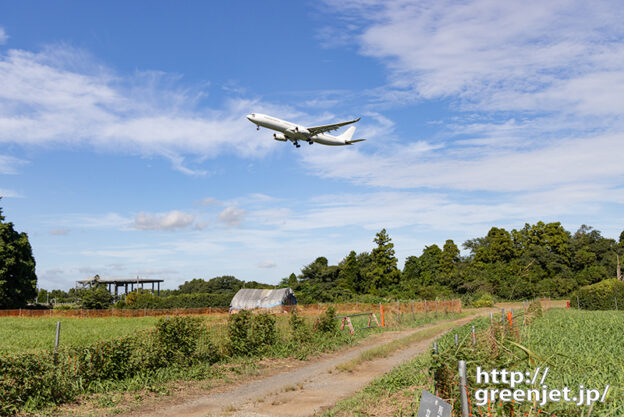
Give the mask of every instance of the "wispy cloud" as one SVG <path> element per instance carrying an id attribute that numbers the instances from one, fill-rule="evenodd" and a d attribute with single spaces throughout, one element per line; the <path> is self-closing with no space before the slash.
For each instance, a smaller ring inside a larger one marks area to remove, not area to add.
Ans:
<path id="1" fill-rule="evenodd" d="M 0 27 L 0 45 L 5 44 L 7 41 L 9 37 L 6 33 L 5 29 L 2 27 Z"/>
<path id="2" fill-rule="evenodd" d="M 28 161 L 7 155 L 0 155 L 0 174 L 18 174 L 18 167 L 22 166 L 28 163 Z"/>
<path id="3" fill-rule="evenodd" d="M 13 190 L 7 189 L 0 189 L 0 197 L 13 198 L 19 198 L 23 196 L 19 193 Z"/>
<path id="4" fill-rule="evenodd" d="M 245 210 L 232 206 L 225 209 L 219 213 L 218 220 L 223 223 L 229 227 L 235 227 L 240 225 L 244 219 L 246 214 Z"/>
<path id="5" fill-rule="evenodd" d="M 270 268 L 274 268 L 277 266 L 275 262 L 270 260 L 266 260 L 268 261 L 263 261 L 259 263 L 258 262 L 258 267 L 261 268 L 269 269 Z"/>
<path id="6" fill-rule="evenodd" d="M 70 231 L 67 229 L 53 229 L 48 233 L 53 236 L 64 236 L 68 235 Z"/>
<path id="7" fill-rule="evenodd" d="M 284 106 L 276 106 L 253 99 L 237 98 L 225 101 L 221 108 L 204 108 L 197 103 L 204 94 L 203 86 L 192 88 L 184 85 L 179 77 L 156 72 L 141 72 L 129 77 L 120 76 L 83 51 L 56 44 L 37 53 L 13 49 L 0 56 L 0 143 L 15 143 L 23 145 L 61 144 L 66 146 L 85 144 L 110 151 L 163 156 L 171 160 L 173 168 L 189 175 L 206 175 L 205 169 L 188 167 L 188 156 L 203 158 L 228 153 L 251 158 L 264 155 L 277 145 L 271 140 L 258 140 L 244 115 L 251 110 L 289 114 L 294 112 Z"/>
<path id="8" fill-rule="evenodd" d="M 624 33 L 623 12 L 616 1 L 601 1 L 590 3 L 578 1 L 559 1 L 543 2 L 535 0 L 521 3 L 474 0 L 460 3 L 449 1 L 426 1 L 416 2 L 397 0 L 378 3 L 367 1 L 329 1 L 328 5 L 341 12 L 347 21 L 358 20 L 362 23 L 351 31 L 351 41 L 359 45 L 362 54 L 381 59 L 391 72 L 391 86 L 400 90 L 410 90 L 421 98 L 453 97 L 486 106 L 516 109 L 517 101 L 499 100 L 501 90 L 507 99 L 512 92 L 516 98 L 559 91 L 560 84 L 589 82 L 587 94 L 579 92 L 585 98 L 606 93 L 611 97 L 609 85 L 620 87 L 619 75 L 622 71 L 621 60 L 623 48 L 621 41 Z M 560 94 L 558 98 L 572 105 L 580 98 L 576 94 L 571 97 Z M 611 105 L 622 106 L 615 100 L 608 100 Z M 538 99 L 531 107 L 540 107 Z"/>
<path id="9" fill-rule="evenodd" d="M 462 190 L 511 191 L 535 190 L 563 184 L 601 181 L 618 184 L 624 176 L 624 166 L 621 162 L 621 156 L 624 152 L 624 138 L 618 134 L 587 139 L 569 139 L 523 151 L 481 151 L 480 155 L 466 151 L 468 156 L 449 148 L 434 149 L 423 142 L 397 146 L 376 154 L 366 154 L 356 149 L 348 149 L 331 152 L 327 151 L 303 156 L 306 167 L 321 177 L 346 179 L 364 185 L 395 188 L 415 188 L 424 187 Z"/>
<path id="10" fill-rule="evenodd" d="M 137 214 L 131 227 L 140 230 L 172 230 L 184 228 L 189 226 L 195 221 L 195 215 L 177 210 L 174 210 L 167 213 L 161 214 L 156 214 L 141 212 Z"/>
<path id="11" fill-rule="evenodd" d="M 422 187 L 441 190 L 479 190 L 499 192 L 540 192 L 585 184 L 599 184 L 602 188 L 622 185 L 624 166 L 619 160 L 624 148 L 624 69 L 621 62 L 624 55 L 624 10 L 614 1 L 585 2 L 575 1 L 508 3 L 479 0 L 460 2 L 427 0 L 418 2 L 395 0 L 380 3 L 366 0 L 327 1 L 326 4 L 346 21 L 345 31 L 362 54 L 379 59 L 388 69 L 388 83 L 369 92 L 383 102 L 396 106 L 417 102 L 447 102 L 456 115 L 445 120 L 437 135 L 414 142 L 409 137 L 398 140 L 385 148 L 362 147 L 303 155 L 303 163 L 311 172 L 323 177 L 343 179 L 362 185 L 406 189 Z M 372 140 L 382 136 L 379 131 Z"/>

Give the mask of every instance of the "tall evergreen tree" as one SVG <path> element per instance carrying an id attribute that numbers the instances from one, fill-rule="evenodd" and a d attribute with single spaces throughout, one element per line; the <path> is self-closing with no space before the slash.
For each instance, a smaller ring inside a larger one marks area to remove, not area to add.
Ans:
<path id="1" fill-rule="evenodd" d="M 347 257 L 340 263 L 339 280 L 345 287 L 356 293 L 360 293 L 364 291 L 364 288 L 360 288 L 363 283 L 361 279 L 360 268 L 357 262 L 356 251 L 351 251 Z"/>
<path id="2" fill-rule="evenodd" d="M 30 244 L 26 233 L 19 233 L 14 230 L 14 226 L 12 222 L 4 222 L 5 219 L 0 208 L 0 308 L 16 308 L 25 306 L 28 301 L 33 299 L 37 296 L 36 288 L 37 278 L 35 272 L 35 262 Z"/>
<path id="3" fill-rule="evenodd" d="M 378 246 L 371 251 L 371 267 L 366 276 L 377 290 L 382 289 L 386 290 L 390 287 L 399 283 L 400 273 L 397 267 L 398 260 L 395 256 L 394 245 L 384 228 L 376 236 L 374 241 Z"/>

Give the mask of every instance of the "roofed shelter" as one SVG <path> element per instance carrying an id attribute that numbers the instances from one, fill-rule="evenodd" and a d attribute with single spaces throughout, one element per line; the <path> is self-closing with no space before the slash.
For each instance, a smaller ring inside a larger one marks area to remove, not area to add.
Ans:
<path id="1" fill-rule="evenodd" d="M 144 289 L 144 284 L 151 284 L 152 288 L 152 292 L 156 291 L 154 287 L 157 283 L 157 295 L 159 295 L 160 289 L 160 283 L 165 281 L 162 279 L 154 279 L 135 277 L 137 278 L 117 278 L 103 279 L 98 276 L 100 275 L 95 275 L 94 277 L 82 280 L 76 282 L 83 287 L 90 287 L 97 284 L 102 284 L 106 285 L 108 290 L 116 296 L 118 293 L 118 288 L 123 286 L 125 294 L 128 294 L 128 290 L 130 286 L 130 292 L 134 291 L 135 287 L 138 288 Z"/>
<path id="2" fill-rule="evenodd" d="M 235 295 L 231 301 L 230 306 L 230 312 L 235 312 L 239 310 L 268 309 L 278 309 L 283 306 L 290 306 L 298 304 L 292 288 L 281 288 L 279 289 L 240 289 Z"/>

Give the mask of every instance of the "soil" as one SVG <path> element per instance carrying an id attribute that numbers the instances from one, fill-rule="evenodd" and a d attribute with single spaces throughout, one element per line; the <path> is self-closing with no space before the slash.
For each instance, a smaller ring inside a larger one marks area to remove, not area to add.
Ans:
<path id="1" fill-rule="evenodd" d="M 273 374 L 258 376 L 235 386 L 229 385 L 218 388 L 211 392 L 195 392 L 160 400 L 148 405 L 144 403 L 141 409 L 123 415 L 127 417 L 168 416 L 202 417 L 209 416 L 253 417 L 268 416 L 310 416 L 323 411 L 342 399 L 349 397 L 364 387 L 377 377 L 384 374 L 394 367 L 427 350 L 432 340 L 443 334 L 444 330 L 424 340 L 416 342 L 386 357 L 362 363 L 351 372 L 338 372 L 336 366 L 357 357 L 364 351 L 390 342 L 444 322 L 439 322 L 416 329 L 383 333 L 367 339 L 360 345 L 306 362 L 293 361 L 291 365 L 277 370 L 273 370 Z M 458 326 L 468 322 L 477 316 L 490 313 L 482 311 L 478 314 L 451 321 Z"/>

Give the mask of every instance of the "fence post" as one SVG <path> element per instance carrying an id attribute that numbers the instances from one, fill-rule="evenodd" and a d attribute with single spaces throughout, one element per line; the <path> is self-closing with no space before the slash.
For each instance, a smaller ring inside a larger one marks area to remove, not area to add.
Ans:
<path id="1" fill-rule="evenodd" d="M 467 393 L 466 368 L 466 364 L 465 360 L 459 360 L 459 375 L 460 383 L 461 405 L 461 409 L 462 409 L 461 413 L 462 417 L 469 417 L 469 407 Z"/>
<path id="2" fill-rule="evenodd" d="M 505 316 L 505 310 L 503 307 L 501 310 L 501 323 L 504 322 Z"/>
<path id="3" fill-rule="evenodd" d="M 383 306 L 381 302 L 380 305 L 380 309 L 381 323 L 381 327 L 385 327 L 384 314 L 383 310 Z"/>
<path id="4" fill-rule="evenodd" d="M 472 327 L 472 344 L 475 345 L 476 345 L 476 332 L 474 324 Z"/>
<path id="5" fill-rule="evenodd" d="M 57 364 L 58 352 L 58 348 L 60 336 L 60 329 L 61 325 L 60 321 L 57 321 L 56 332 L 55 340 L 54 357 L 54 362 L 55 366 Z"/>
<path id="6" fill-rule="evenodd" d="M 397 315 L 398 321 L 400 324 L 401 320 L 400 305 L 400 304 L 399 300 L 397 300 Z"/>
<path id="7" fill-rule="evenodd" d="M 455 345 L 458 346 L 459 342 L 458 341 L 458 335 L 456 332 L 454 336 Z"/>
<path id="8" fill-rule="evenodd" d="M 437 355 L 438 353 L 438 346 L 437 342 L 434 342 L 433 345 L 433 353 Z"/>
<path id="9" fill-rule="evenodd" d="M 493 312 L 490 312 L 490 320 L 492 326 L 493 323 Z"/>

